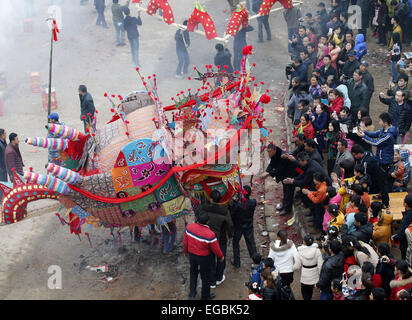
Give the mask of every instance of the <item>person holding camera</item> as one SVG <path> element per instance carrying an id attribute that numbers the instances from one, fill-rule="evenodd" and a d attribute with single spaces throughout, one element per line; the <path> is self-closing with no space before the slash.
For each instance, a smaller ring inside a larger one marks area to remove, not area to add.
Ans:
<path id="1" fill-rule="evenodd" d="M 319 277 L 319 281 L 317 282 L 316 287 L 320 289 L 320 300 L 333 300 L 333 295 L 331 287 L 332 280 L 336 278 L 340 278 L 344 270 L 344 255 L 342 251 L 342 245 L 340 241 L 333 239 L 330 243 L 330 249 L 331 255 L 326 257 L 323 262 Z"/>
<path id="2" fill-rule="evenodd" d="M 305 65 L 300 57 L 295 57 L 292 59 L 292 63 L 288 64 L 285 69 L 285 73 L 287 78 L 290 80 L 290 84 L 289 89 L 292 87 L 291 84 L 291 79 L 297 77 L 301 80 L 299 81 L 305 81 L 306 83 L 307 77 L 307 66 Z"/>
<path id="3" fill-rule="evenodd" d="M 382 282 L 382 286 L 385 291 L 385 296 L 388 301 L 391 293 L 390 283 L 394 278 L 395 266 L 396 260 L 392 254 L 390 247 L 387 243 L 384 242 L 379 244 L 377 248 L 377 252 L 379 257 L 375 272 L 381 276 Z"/>
<path id="4" fill-rule="evenodd" d="M 306 234 L 303 240 L 303 245 L 297 248 L 297 252 L 295 256 L 295 260 L 293 268 L 294 271 L 301 270 L 301 290 L 302 296 L 304 300 L 311 300 L 313 293 L 313 289 L 315 285 L 319 280 L 319 276 L 323 262 L 322 254 L 318 246 L 314 241 L 314 237 L 310 234 Z"/>

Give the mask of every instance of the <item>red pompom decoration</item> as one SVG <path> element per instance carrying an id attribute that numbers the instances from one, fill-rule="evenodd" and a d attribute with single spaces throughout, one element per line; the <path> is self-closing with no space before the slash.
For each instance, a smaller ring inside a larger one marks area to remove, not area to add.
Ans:
<path id="1" fill-rule="evenodd" d="M 259 101 L 263 104 L 267 104 L 271 101 L 271 97 L 265 94 L 264 94 L 260 97 Z"/>

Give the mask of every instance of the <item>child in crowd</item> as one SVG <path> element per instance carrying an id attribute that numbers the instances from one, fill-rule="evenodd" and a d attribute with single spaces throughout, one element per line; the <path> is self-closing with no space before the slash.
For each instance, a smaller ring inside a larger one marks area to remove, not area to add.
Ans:
<path id="1" fill-rule="evenodd" d="M 259 292 L 259 286 L 257 282 L 249 282 L 248 286 L 249 292 L 248 296 L 248 300 L 263 300 L 263 299 Z M 260 275 L 259 276 L 260 278 Z"/>
<path id="2" fill-rule="evenodd" d="M 261 271 L 264 267 L 263 266 L 262 258 L 260 254 L 258 253 L 254 253 L 251 259 L 252 259 L 251 270 L 250 274 L 249 283 L 252 283 L 256 282 L 260 287 L 261 282 L 260 275 Z"/>

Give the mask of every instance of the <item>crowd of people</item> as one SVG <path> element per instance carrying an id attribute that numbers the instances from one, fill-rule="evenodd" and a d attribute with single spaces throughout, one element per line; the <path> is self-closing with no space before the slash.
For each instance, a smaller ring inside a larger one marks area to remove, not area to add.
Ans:
<path id="1" fill-rule="evenodd" d="M 410 178 L 409 152 L 398 146 L 406 143 L 412 119 L 412 100 L 410 96 L 409 77 L 412 73 L 412 61 L 402 56 L 402 44 L 409 40 L 410 21 L 408 1 L 357 1 L 362 10 L 362 25 L 352 30 L 348 20 L 349 1 L 333 0 L 329 14 L 324 3 L 318 3 L 316 15 L 308 11 L 303 19 L 300 8 L 284 9 L 284 16 L 288 26 L 289 50 L 292 63 L 286 66 L 286 76 L 290 81 L 290 94 L 286 113 L 292 122 L 294 150 L 288 153 L 272 143 L 266 146 L 270 162 L 262 178 L 271 177 L 283 185 L 283 199 L 276 207 L 276 213 L 281 216 L 292 215 L 293 204 L 298 198 L 308 210 L 309 228 L 301 246 L 296 247 L 283 229 L 278 232 L 276 241 L 271 242 L 268 256 L 264 258 L 258 253 L 252 240 L 253 230 L 245 236 L 252 266 L 248 287 L 250 300 L 289 300 L 294 298 L 290 288 L 296 271 L 300 271 L 301 294 L 304 300 L 311 300 L 315 287 L 320 290 L 320 300 L 402 300 L 411 298 L 412 280 L 412 195 L 405 196 L 403 217 L 396 231 L 392 232 L 392 214 L 389 193 L 406 191 Z M 196 253 L 201 256 L 213 253 L 219 261 L 200 268 L 205 292 L 201 297 L 207 300 L 210 296 L 209 282 L 213 288 L 225 280 L 221 269 L 214 271 L 225 259 L 227 244 L 219 235 L 222 231 L 210 217 L 220 211 L 220 221 L 231 216 L 234 223 L 240 216 L 248 216 L 253 222 L 253 211 L 240 204 L 241 211 L 221 208 L 217 200 L 213 209 L 201 209 L 196 222 L 188 227 L 185 235 L 184 250 L 193 254 L 188 243 L 201 240 L 201 234 L 190 228 L 204 228 L 208 232 L 215 229 L 217 238 L 209 237 L 213 247 L 204 242 L 195 244 L 210 249 Z M 374 79 L 369 71 L 368 52 L 366 37 L 368 28 L 373 28 L 367 35 L 377 38 L 377 44 L 387 47 L 390 52 L 392 79 L 388 91 L 379 93 L 379 101 L 389 109 L 379 114 L 377 124 L 373 124 L 370 103 L 375 90 Z M 394 243 L 400 247 L 401 259 L 396 259 L 390 250 Z M 239 267 L 238 240 L 236 246 L 234 265 Z M 230 57 L 223 47 L 216 46 L 219 55 Z M 191 274 L 197 277 L 197 266 L 191 259 Z M 195 284 L 191 282 L 190 298 L 195 296 Z"/>

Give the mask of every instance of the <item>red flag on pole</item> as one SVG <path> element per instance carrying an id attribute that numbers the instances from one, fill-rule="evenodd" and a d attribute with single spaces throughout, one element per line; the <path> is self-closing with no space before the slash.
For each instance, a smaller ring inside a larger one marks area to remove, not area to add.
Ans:
<path id="1" fill-rule="evenodd" d="M 56 20 L 53 19 L 53 31 L 54 41 L 58 41 L 57 37 L 57 33 L 59 33 L 60 32 L 57 26 Z"/>

